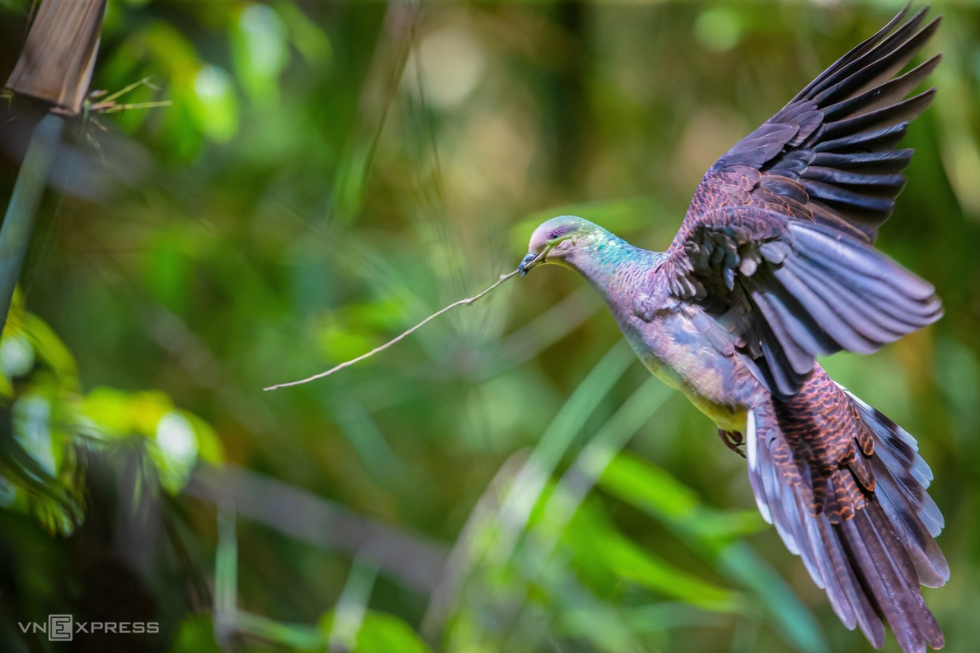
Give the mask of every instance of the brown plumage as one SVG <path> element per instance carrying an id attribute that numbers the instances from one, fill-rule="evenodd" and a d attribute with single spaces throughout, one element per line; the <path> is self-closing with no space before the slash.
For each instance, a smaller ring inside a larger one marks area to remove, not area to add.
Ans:
<path id="1" fill-rule="evenodd" d="M 937 649 L 945 644 L 942 633 L 923 600 L 918 585 L 938 587 L 949 578 L 948 566 L 934 539 L 943 527 L 943 517 L 926 491 L 933 475 L 916 450 L 915 441 L 904 430 L 835 384 L 818 365 L 802 389 L 788 401 L 771 400 L 751 411 L 748 423 L 749 475 L 761 512 L 777 529 L 790 550 L 801 556 L 812 578 L 825 590 L 836 613 L 849 629 L 858 625 L 870 641 L 879 649 L 884 643 L 883 621 L 890 626 L 905 652 L 924 651 L 926 644 Z"/>

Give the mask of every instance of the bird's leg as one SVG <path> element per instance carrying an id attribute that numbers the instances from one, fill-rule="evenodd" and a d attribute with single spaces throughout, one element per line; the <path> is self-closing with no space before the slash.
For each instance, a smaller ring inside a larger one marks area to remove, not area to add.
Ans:
<path id="1" fill-rule="evenodd" d="M 718 434 L 728 448 L 737 453 L 744 458 L 745 454 L 742 448 L 744 444 L 744 438 L 741 432 L 732 430 L 728 431 L 719 429 Z"/>

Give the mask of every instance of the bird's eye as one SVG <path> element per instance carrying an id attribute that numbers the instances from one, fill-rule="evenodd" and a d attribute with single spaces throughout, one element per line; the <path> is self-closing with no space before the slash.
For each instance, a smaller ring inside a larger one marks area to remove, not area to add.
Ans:
<path id="1" fill-rule="evenodd" d="M 561 233 L 560 231 L 556 230 L 550 233 L 549 240 L 554 240 L 560 237 Z"/>

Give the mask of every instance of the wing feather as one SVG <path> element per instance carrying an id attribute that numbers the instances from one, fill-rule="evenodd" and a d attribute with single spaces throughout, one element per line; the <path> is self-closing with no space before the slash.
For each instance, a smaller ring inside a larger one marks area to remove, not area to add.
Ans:
<path id="1" fill-rule="evenodd" d="M 880 226 L 888 218 L 905 183 L 904 171 L 912 157 L 912 149 L 895 149 L 910 124 L 934 99 L 935 88 L 907 98 L 939 64 L 939 54 L 901 75 L 902 70 L 937 31 L 941 18 L 926 22 L 926 8 L 907 18 L 907 6 L 881 30 L 828 68 L 773 117 L 723 155 L 704 177 L 658 275 L 671 293 L 682 300 L 698 303 L 718 321 L 737 326 L 738 352 L 772 393 L 784 399 L 796 393 L 813 369 L 815 356 L 843 350 L 868 353 L 940 318 L 943 310 L 932 286 L 871 247 Z"/>
<path id="2" fill-rule="evenodd" d="M 949 579 L 949 567 L 935 540 L 942 528 L 942 517 L 926 491 L 933 474 L 917 452 L 915 440 L 892 421 L 833 382 L 821 369 L 807 381 L 806 387 L 788 403 L 774 401 L 757 406 L 747 417 L 746 441 L 750 483 L 763 518 L 773 524 L 789 550 L 800 557 L 814 582 L 825 591 L 835 612 L 848 628 L 859 627 L 875 648 L 884 645 L 886 624 L 892 629 L 903 651 L 910 653 L 943 647 L 944 636 L 924 601 L 919 586 L 939 587 Z"/>

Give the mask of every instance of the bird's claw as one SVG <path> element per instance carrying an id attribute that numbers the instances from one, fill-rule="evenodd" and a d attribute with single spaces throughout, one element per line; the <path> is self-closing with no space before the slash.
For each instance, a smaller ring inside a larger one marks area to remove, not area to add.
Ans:
<path id="1" fill-rule="evenodd" d="M 728 431 L 719 429 L 718 434 L 728 448 L 744 458 L 746 457 L 743 449 L 745 443 L 742 433 L 738 431 Z"/>

